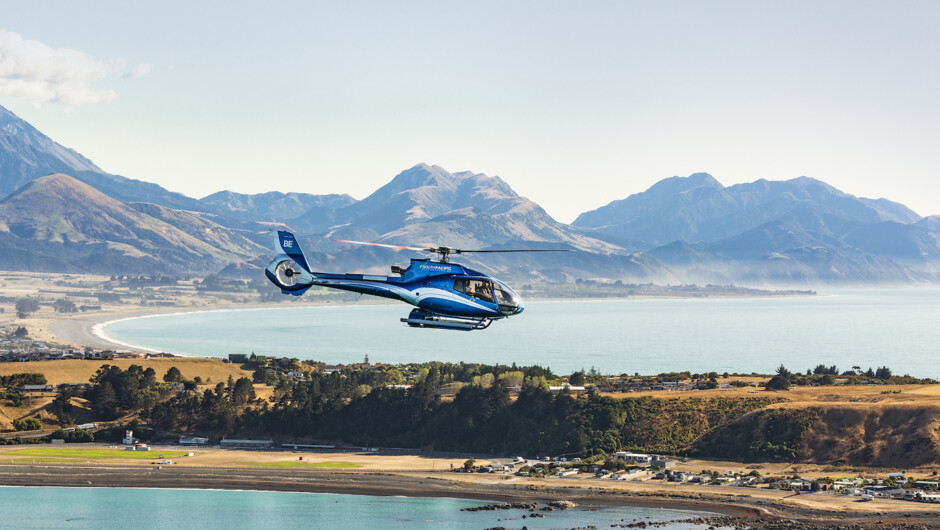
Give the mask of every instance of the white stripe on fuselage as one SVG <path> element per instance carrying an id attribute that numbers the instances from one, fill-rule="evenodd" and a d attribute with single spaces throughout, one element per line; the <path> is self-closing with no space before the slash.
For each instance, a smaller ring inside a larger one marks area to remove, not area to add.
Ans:
<path id="1" fill-rule="evenodd" d="M 447 290 L 425 286 L 418 286 L 413 291 L 405 288 L 382 282 L 336 279 L 317 279 L 312 283 L 324 286 L 339 285 L 383 289 L 398 296 L 408 303 L 417 306 L 423 300 L 430 298 L 437 298 L 462 304 L 468 307 L 490 312 L 494 311 L 493 309 L 482 305 L 473 300 L 469 300 Z"/>

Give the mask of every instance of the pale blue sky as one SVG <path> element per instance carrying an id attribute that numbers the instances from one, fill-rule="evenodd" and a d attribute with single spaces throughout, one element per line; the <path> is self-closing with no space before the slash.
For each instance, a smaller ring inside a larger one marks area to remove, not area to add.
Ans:
<path id="1" fill-rule="evenodd" d="M 643 189 L 665 177 L 707 170 L 726 185 L 763 178 L 817 177 L 855 195 L 896 199 L 924 215 L 940 212 L 940 2 L 716 2 L 642 2 L 196 2 L 0 2 L 0 102 L 61 143 L 82 152 L 107 171 L 154 182 L 197 198 L 224 188 L 249 193 L 274 190 L 366 196 L 402 170 L 420 162 L 500 176 L 561 221 Z M 10 85 L 26 62 L 38 85 Z M 80 60 L 62 53 L 63 48 L 81 52 Z"/>

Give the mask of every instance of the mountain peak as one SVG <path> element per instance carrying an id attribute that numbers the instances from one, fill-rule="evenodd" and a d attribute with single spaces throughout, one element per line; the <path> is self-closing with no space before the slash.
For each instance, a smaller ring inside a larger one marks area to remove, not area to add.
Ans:
<path id="1" fill-rule="evenodd" d="M 54 173 L 33 180 L 5 198 L 0 203 L 8 203 L 19 197 L 38 194 L 47 200 L 52 199 L 75 201 L 109 201 L 119 205 L 119 201 L 110 198 L 91 186 L 68 175 L 60 173 Z"/>
<path id="2" fill-rule="evenodd" d="M 665 194 L 674 194 L 700 187 L 706 187 L 723 188 L 723 185 L 708 173 L 695 173 L 686 177 L 676 176 L 664 179 L 647 189 L 646 193 Z"/>

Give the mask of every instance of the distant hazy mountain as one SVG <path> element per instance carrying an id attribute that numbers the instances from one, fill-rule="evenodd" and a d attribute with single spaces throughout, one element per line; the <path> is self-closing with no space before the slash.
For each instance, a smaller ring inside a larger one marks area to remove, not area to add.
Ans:
<path id="1" fill-rule="evenodd" d="M 25 264 L 32 270 L 80 271 L 110 273 L 124 271 L 128 273 L 217 270 L 228 263 L 250 257 L 263 249 L 217 225 L 191 218 L 185 212 L 177 212 L 154 205 L 139 205 L 140 209 L 164 217 L 166 221 L 134 209 L 69 176 L 55 174 L 33 180 L 0 202 L 0 231 L 3 235 L 0 267 L 20 268 Z M 174 225 L 188 225 L 193 235 Z M 68 266 L 61 267 L 63 260 Z"/>
<path id="2" fill-rule="evenodd" d="M 583 235 L 551 217 L 538 204 L 518 195 L 502 178 L 467 172 L 451 173 L 438 166 L 419 164 L 394 176 L 391 181 L 363 200 L 336 210 L 328 225 L 314 223 L 308 214 L 290 222 L 294 227 L 311 232 L 329 232 L 331 237 L 358 234 L 372 240 L 412 245 L 444 245 L 466 248 L 479 248 L 514 241 L 565 243 L 573 247 L 607 254 L 622 251 L 618 247 Z"/>
<path id="3" fill-rule="evenodd" d="M 5 108 L 0 105 L 0 200 L 34 179 L 54 173 L 67 174 L 94 187 L 100 192 L 124 202 L 138 201 L 155 203 L 176 208 L 201 209 L 198 201 L 181 194 L 169 191 L 157 185 L 106 173 L 82 155 L 55 142 Z"/>
<path id="4" fill-rule="evenodd" d="M 270 252 L 271 229 L 285 225 L 297 231 L 312 266 L 318 270 L 381 273 L 422 253 L 341 244 L 336 238 L 420 246 L 440 245 L 476 249 L 511 248 L 559 248 L 579 250 L 561 253 L 460 255 L 461 262 L 515 281 L 567 281 L 589 279 L 663 283 L 713 283 L 814 285 L 940 282 L 940 217 L 922 218 L 903 205 L 882 199 L 859 198 L 807 177 L 778 182 L 763 180 L 726 187 L 706 173 L 665 179 L 646 190 L 579 216 L 573 225 L 556 222 L 541 206 L 517 194 L 503 179 L 472 172 L 451 173 L 438 166 L 419 164 L 402 172 L 362 201 L 339 195 L 270 192 L 253 195 L 222 191 L 197 200 L 147 183 L 109 174 L 81 155 L 58 144 L 0 106 L 0 269 L 141 273 L 158 272 L 197 273 L 223 271 L 229 275 L 259 277 Z"/>
<path id="5" fill-rule="evenodd" d="M 773 221 L 784 220 L 795 226 L 835 237 L 841 237 L 862 223 L 892 221 L 907 224 L 921 219 L 918 215 L 902 205 L 883 199 L 875 200 L 860 198 L 844 193 L 823 182 L 805 177 L 784 181 L 759 180 L 754 182 L 725 187 L 708 174 L 700 173 L 685 177 L 674 177 L 661 181 L 645 191 L 580 215 L 573 224 L 578 227 L 589 229 L 598 237 L 625 238 L 642 241 L 655 246 L 678 240 L 690 242 L 711 242 L 730 237 Z"/>
<path id="6" fill-rule="evenodd" d="M 303 193 L 292 193 L 270 192 L 250 195 L 238 193 L 226 190 L 212 194 L 199 200 L 206 208 L 224 215 L 246 215 L 257 221 L 274 222 L 283 222 L 300 216 L 312 210 L 332 211 L 349 205 L 357 201 L 347 194 L 315 195 Z"/>

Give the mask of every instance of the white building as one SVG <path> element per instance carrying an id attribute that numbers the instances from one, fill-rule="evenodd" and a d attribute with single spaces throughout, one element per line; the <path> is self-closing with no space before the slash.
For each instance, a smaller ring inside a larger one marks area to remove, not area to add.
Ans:
<path id="1" fill-rule="evenodd" d="M 652 462 L 653 458 L 650 454 L 644 454 L 624 452 L 616 452 L 614 456 L 616 460 L 620 460 L 624 461 L 644 464 L 648 464 Z"/>

